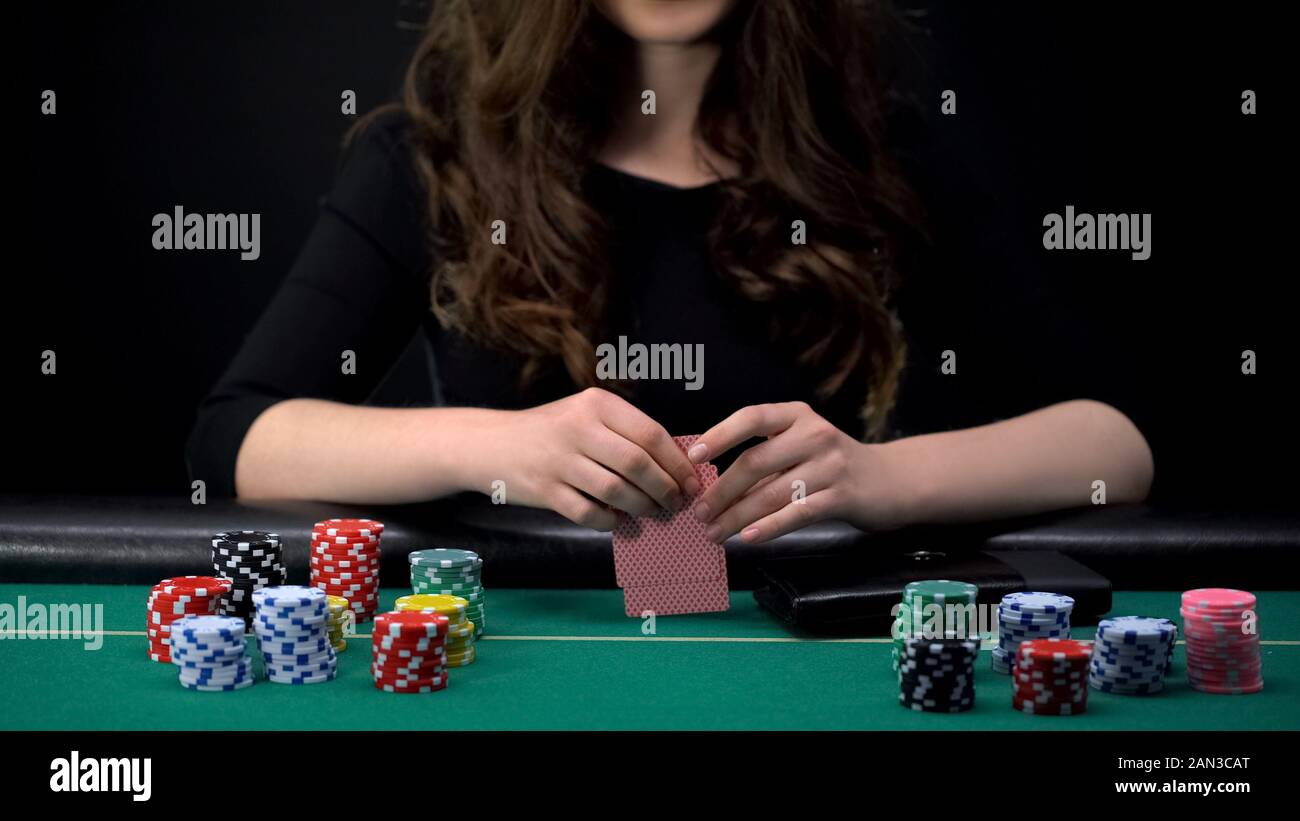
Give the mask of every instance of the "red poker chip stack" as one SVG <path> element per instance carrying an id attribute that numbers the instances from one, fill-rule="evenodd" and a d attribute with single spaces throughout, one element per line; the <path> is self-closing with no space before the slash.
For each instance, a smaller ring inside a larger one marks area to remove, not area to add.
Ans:
<path id="1" fill-rule="evenodd" d="M 1188 682 L 1194 690 L 1216 694 L 1246 694 L 1259 692 L 1263 689 L 1262 666 L 1258 633 L 1253 615 L 1257 604 L 1256 596 L 1246 591 L 1220 588 L 1203 588 L 1185 591 L 1182 595 L 1181 615 L 1183 620 Z"/>
<path id="2" fill-rule="evenodd" d="M 380 538 L 385 525 L 380 522 L 368 519 L 331 519 L 315 523 L 312 532 L 309 561 L 310 585 L 329 594 L 347 599 L 358 623 L 368 622 L 377 610 L 380 570 Z"/>
<path id="3" fill-rule="evenodd" d="M 1012 705 L 1018 711 L 1035 715 L 1078 715 L 1086 712 L 1089 684 L 1089 665 L 1092 653 L 1092 642 L 1054 638 L 1025 641 L 1020 644 L 1012 672 L 1013 694 Z"/>
<path id="4" fill-rule="evenodd" d="M 154 661 L 171 663 L 171 625 L 180 618 L 192 615 L 214 615 L 218 613 L 221 599 L 233 589 L 231 581 L 225 578 L 209 576 L 183 576 L 162 580 L 153 587 L 147 601 L 147 633 L 149 641 L 149 657 Z"/>
<path id="5" fill-rule="evenodd" d="M 441 614 L 417 611 L 384 612 L 375 618 L 372 636 L 372 660 L 371 671 L 375 687 L 386 692 L 427 693 L 443 689 L 447 686 L 448 673 L 444 643 L 449 629 L 449 619 Z"/>

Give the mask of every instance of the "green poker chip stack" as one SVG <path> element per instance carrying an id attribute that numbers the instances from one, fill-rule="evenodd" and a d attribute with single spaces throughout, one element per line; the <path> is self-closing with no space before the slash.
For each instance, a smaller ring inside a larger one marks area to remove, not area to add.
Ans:
<path id="1" fill-rule="evenodd" d="M 933 619 L 925 609 L 930 605 L 945 606 L 951 604 L 964 605 L 977 603 L 978 587 L 972 583 L 949 580 L 924 580 L 908 583 L 905 588 L 891 635 L 893 639 L 891 651 L 892 669 L 898 672 L 901 660 L 905 655 L 905 641 L 910 638 L 969 638 L 954 629 L 955 625 L 945 624 L 943 636 L 923 635 L 927 621 Z M 922 613 L 917 621 L 913 620 L 913 607 Z"/>
<path id="2" fill-rule="evenodd" d="M 475 638 L 484 634 L 485 625 L 485 606 L 484 593 L 481 581 L 482 560 L 475 551 L 447 548 L 415 550 L 408 556 L 411 574 L 411 585 L 413 593 L 457 596 L 467 601 L 466 617 L 475 625 Z"/>

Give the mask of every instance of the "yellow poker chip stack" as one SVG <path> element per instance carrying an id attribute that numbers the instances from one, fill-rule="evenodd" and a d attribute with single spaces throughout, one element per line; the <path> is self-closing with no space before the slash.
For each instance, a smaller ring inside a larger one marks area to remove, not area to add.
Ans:
<path id="1" fill-rule="evenodd" d="M 446 616 L 449 622 L 449 629 L 445 640 L 446 666 L 451 667 L 467 666 L 476 659 L 475 638 L 475 624 L 467 618 L 468 601 L 458 596 L 435 594 L 414 594 L 397 598 L 395 605 L 396 611 L 431 612 Z"/>
<path id="2" fill-rule="evenodd" d="M 355 620 L 355 616 L 347 599 L 341 596 L 327 595 L 328 609 L 327 621 L 329 641 L 336 651 L 343 651 L 347 647 L 345 636 L 351 633 Z"/>

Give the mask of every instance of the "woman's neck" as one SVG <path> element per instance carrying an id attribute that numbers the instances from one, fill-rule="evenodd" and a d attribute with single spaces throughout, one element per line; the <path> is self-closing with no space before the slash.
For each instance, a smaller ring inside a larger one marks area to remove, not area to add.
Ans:
<path id="1" fill-rule="evenodd" d="M 716 43 L 702 42 L 689 44 L 640 43 L 636 45 L 635 72 L 631 83 L 619 97 L 625 102 L 615 114 L 614 128 L 598 156 L 600 162 L 628 173 L 682 187 L 704 185 L 735 172 L 730 163 L 713 152 L 699 140 L 696 127 L 700 105 L 709 79 L 719 58 L 720 48 Z M 643 92 L 654 91 L 654 113 L 649 113 Z"/>

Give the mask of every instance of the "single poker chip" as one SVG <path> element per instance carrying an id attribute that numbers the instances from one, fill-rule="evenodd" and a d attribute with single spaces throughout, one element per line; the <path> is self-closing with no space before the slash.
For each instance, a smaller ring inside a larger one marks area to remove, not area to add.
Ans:
<path id="1" fill-rule="evenodd" d="M 379 537 L 385 528 L 382 522 L 369 519 L 356 519 L 338 518 L 317 522 L 313 527 L 313 534 L 322 534 L 328 536 L 370 536 Z"/>
<path id="2" fill-rule="evenodd" d="M 297 685 L 324 683 L 334 680 L 337 676 L 337 670 L 329 670 L 327 671 L 315 671 L 303 673 L 293 673 L 269 672 L 267 676 L 268 680 L 274 683 Z"/>
<path id="3" fill-rule="evenodd" d="M 391 693 L 429 693 L 444 689 L 447 687 L 447 679 L 444 677 L 435 684 L 423 684 L 415 686 L 404 685 L 382 682 L 376 679 L 375 684 L 376 689 Z"/>
<path id="4" fill-rule="evenodd" d="M 1099 639 L 1127 644 L 1164 644 L 1173 640 L 1177 633 L 1177 627 L 1168 619 L 1131 616 L 1126 616 L 1100 620 L 1096 632 Z"/>
<path id="5" fill-rule="evenodd" d="M 273 657 L 282 656 L 308 656 L 326 651 L 331 646 L 327 638 L 322 638 L 301 642 L 284 641 L 279 639 L 270 638 L 266 639 L 259 639 L 259 652 L 269 654 Z"/>
<path id="6" fill-rule="evenodd" d="M 409 572 L 412 580 L 419 580 L 428 583 L 434 583 L 447 582 L 452 583 L 475 582 L 481 581 L 482 573 L 481 564 L 472 567 L 460 568 L 443 568 L 423 566 L 409 566 Z"/>
<path id="7" fill-rule="evenodd" d="M 372 652 L 415 654 L 441 653 L 446 646 L 443 636 L 423 636 L 418 638 L 400 637 L 389 635 L 371 636 Z"/>
<path id="8" fill-rule="evenodd" d="M 253 596 L 255 604 L 276 609 L 318 608 L 328 606 L 326 598 L 311 588 L 303 586 L 291 585 L 286 585 L 257 591 Z"/>
<path id="9" fill-rule="evenodd" d="M 904 600 L 919 600 L 928 604 L 975 603 L 978 593 L 978 587 L 971 583 L 942 579 L 917 581 L 907 584 L 904 589 Z"/>
<path id="10" fill-rule="evenodd" d="M 395 605 L 398 610 L 406 609 L 426 611 L 430 611 L 444 615 L 450 619 L 463 617 L 469 603 L 461 597 L 448 595 L 412 594 L 396 598 Z"/>
<path id="11" fill-rule="evenodd" d="M 312 542 L 309 547 L 309 559 L 326 559 L 330 558 L 377 561 L 382 554 L 379 542 L 351 543 L 323 542 Z"/>
<path id="12" fill-rule="evenodd" d="M 309 569 L 326 575 L 335 574 L 341 572 L 366 573 L 380 570 L 379 564 L 368 559 L 363 560 L 326 558 L 311 556 L 309 560 Z"/>
<path id="13" fill-rule="evenodd" d="M 223 638 L 232 639 L 244 636 L 244 623 L 234 619 L 220 616 L 189 616 L 173 624 L 173 634 L 178 634 L 188 639 L 198 640 Z"/>
<path id="14" fill-rule="evenodd" d="M 212 547 L 231 546 L 239 548 L 250 548 L 267 545 L 279 545 L 282 541 L 278 534 L 266 531 L 248 530 L 219 532 L 213 536 Z"/>
<path id="15" fill-rule="evenodd" d="M 345 570 L 313 575 L 313 582 L 323 582 L 328 586 L 355 586 L 362 587 L 379 584 L 379 570 L 367 571 L 355 571 Z"/>
<path id="16" fill-rule="evenodd" d="M 206 598 L 222 594 L 229 591 L 229 581 L 217 577 L 200 575 L 191 575 L 164 579 L 154 586 L 154 590 L 169 595 L 192 595 Z"/>
<path id="17" fill-rule="evenodd" d="M 407 677 L 417 677 L 423 671 L 433 671 L 445 667 L 446 657 L 442 655 L 427 657 L 400 658 L 395 659 L 383 654 L 372 656 L 371 667 L 372 673 L 385 672 L 395 675 L 403 675 Z"/>
<path id="18" fill-rule="evenodd" d="M 202 684 L 186 682 L 181 682 L 182 686 L 191 690 L 203 692 L 229 692 L 244 689 L 254 684 L 255 679 L 249 678 L 241 681 L 229 684 Z"/>
<path id="19" fill-rule="evenodd" d="M 1239 611 L 1256 609 L 1258 597 L 1246 591 L 1224 588 L 1199 588 L 1182 592 L 1181 601 L 1183 606 L 1202 610 Z"/>
<path id="20" fill-rule="evenodd" d="M 372 635 L 377 636 L 410 637 L 423 636 L 428 637 L 445 636 L 449 623 L 445 615 L 438 613 L 388 612 L 376 616 Z"/>
<path id="21" fill-rule="evenodd" d="M 414 551 L 407 555 L 409 564 L 416 568 L 439 568 L 443 569 L 464 568 L 473 568 L 481 565 L 482 561 L 476 552 L 467 550 L 443 548 L 434 548 Z"/>
<path id="22" fill-rule="evenodd" d="M 1037 615 L 1072 611 L 1075 603 L 1073 598 L 1065 595 L 1042 592 L 1021 592 L 1009 594 L 1003 597 L 1000 606 L 1012 612 L 1022 612 Z"/>
<path id="23" fill-rule="evenodd" d="M 315 611 L 299 611 L 295 614 L 291 611 L 275 611 L 260 607 L 255 610 L 257 619 L 268 626 L 277 628 L 290 629 L 294 627 L 313 627 L 325 623 L 328 617 L 328 611 L 323 607 Z"/>
<path id="24" fill-rule="evenodd" d="M 467 666 L 475 661 L 477 652 L 475 647 L 470 647 L 465 653 L 457 654 L 448 654 L 446 663 L 448 667 L 454 667 Z"/>

